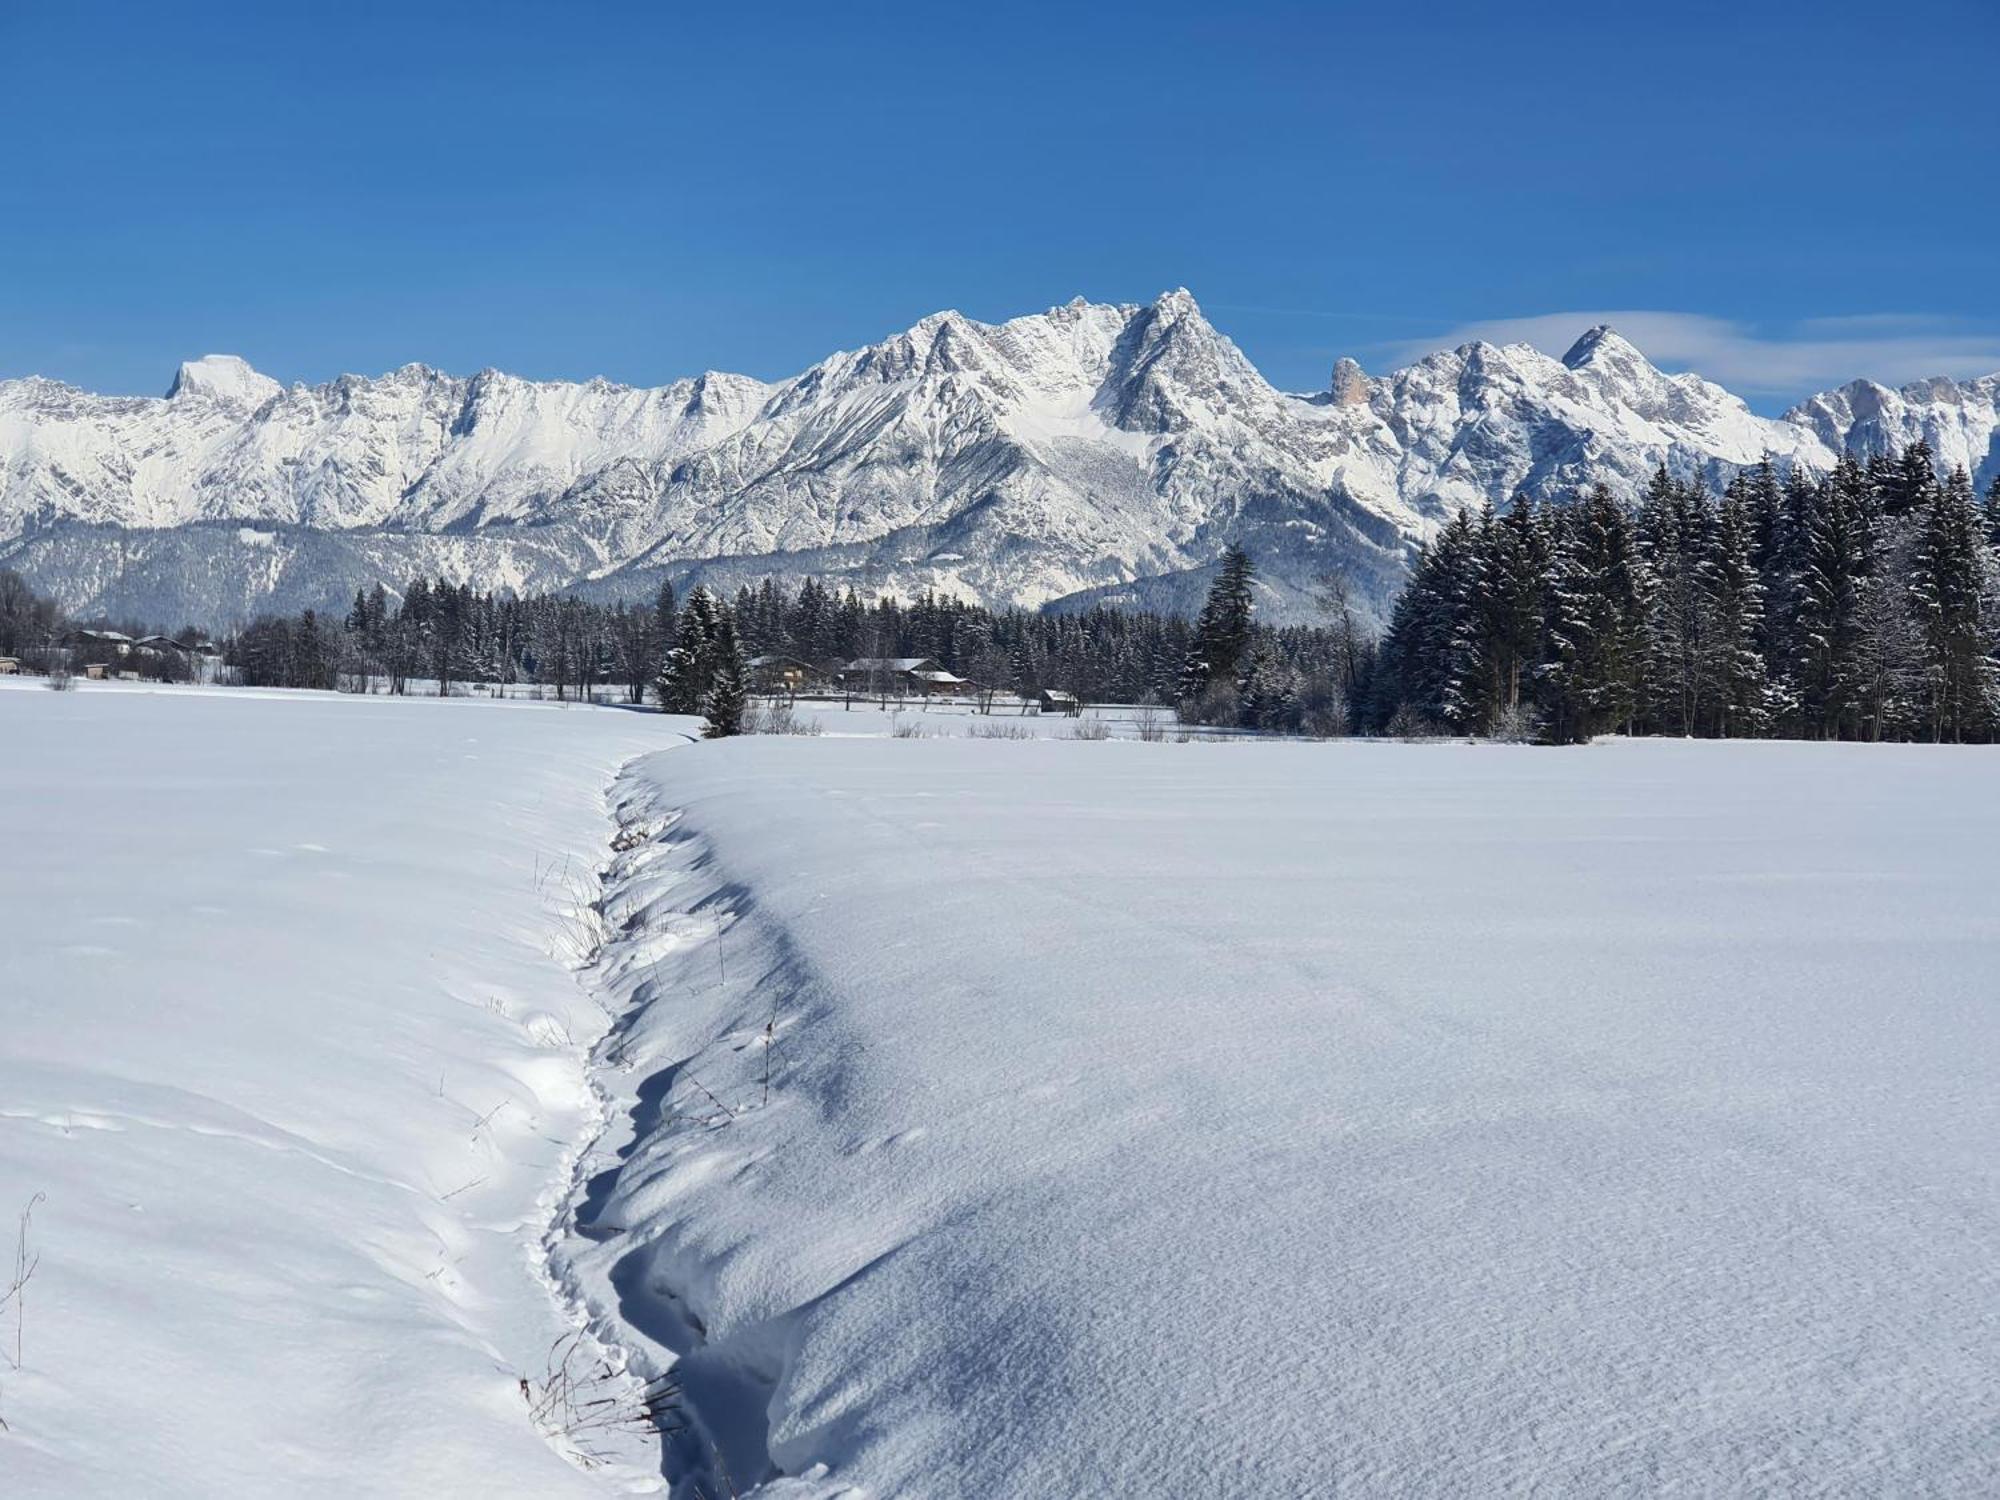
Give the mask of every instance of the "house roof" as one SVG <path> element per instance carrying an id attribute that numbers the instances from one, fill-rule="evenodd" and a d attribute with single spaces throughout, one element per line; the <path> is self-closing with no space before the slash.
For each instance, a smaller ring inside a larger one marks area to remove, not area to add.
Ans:
<path id="1" fill-rule="evenodd" d="M 939 684 L 958 684 L 967 682 L 967 679 L 943 670 L 921 670 L 912 672 L 911 675 L 923 681 Z"/>
<path id="2" fill-rule="evenodd" d="M 774 666 L 793 666 L 810 669 L 811 664 L 798 657 L 780 654 L 766 654 L 749 658 L 745 665 L 751 668 Z"/>
<path id="3" fill-rule="evenodd" d="M 930 658 L 858 658 L 847 664 L 846 671 L 886 671 L 916 673 L 938 670 L 939 664 Z"/>

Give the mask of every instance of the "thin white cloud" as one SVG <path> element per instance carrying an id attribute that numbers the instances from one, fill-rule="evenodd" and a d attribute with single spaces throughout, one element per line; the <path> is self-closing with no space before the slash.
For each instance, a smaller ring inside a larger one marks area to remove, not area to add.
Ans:
<path id="1" fill-rule="evenodd" d="M 1928 315 L 1870 314 L 1804 320 L 1777 332 L 1764 332 L 1730 320 L 1692 313 L 1642 310 L 1601 310 L 1564 312 L 1470 323 L 1431 338 L 1406 340 L 1382 346 L 1382 354 L 1399 366 L 1434 351 L 1481 339 L 1494 343 L 1524 342 L 1559 358 L 1586 329 L 1607 323 L 1662 369 L 1692 370 L 1745 396 L 1799 396 L 1862 377 L 1893 386 L 1933 376 L 1968 378 L 2000 371 L 2000 335 Z"/>

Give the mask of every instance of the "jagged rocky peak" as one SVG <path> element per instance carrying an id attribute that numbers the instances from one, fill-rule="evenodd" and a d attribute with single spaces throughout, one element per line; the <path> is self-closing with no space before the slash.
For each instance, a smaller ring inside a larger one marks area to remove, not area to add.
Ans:
<path id="1" fill-rule="evenodd" d="M 1571 346 L 1561 361 L 1567 370 L 1594 383 L 1601 397 L 1623 406 L 1646 420 L 1674 424 L 1698 424 L 1718 420 L 1735 422 L 1749 417 L 1748 409 L 1738 398 L 1692 374 L 1669 375 L 1661 371 L 1636 347 L 1608 325 L 1601 324 L 1589 330 Z"/>
<path id="2" fill-rule="evenodd" d="M 1270 388 L 1234 345 L 1208 322 L 1185 288 L 1176 288 L 1145 307 L 1131 310 L 1110 357 L 1111 376 L 1096 403 L 1117 427 L 1133 432 L 1168 433 L 1185 431 L 1243 411 L 1246 406 L 1271 397 Z"/>
<path id="3" fill-rule="evenodd" d="M 211 354 L 181 364 L 167 395 L 168 399 L 188 397 L 204 398 L 255 408 L 283 391 L 279 382 L 258 372 L 246 361 L 235 355 Z"/>
<path id="4" fill-rule="evenodd" d="M 1553 500 L 1598 480 L 1629 496 L 1663 462 L 1718 483 L 1767 455 L 1823 472 L 1845 451 L 1874 452 L 1923 436 L 1983 487 L 2000 469 L 2000 380 L 1917 382 L 1897 392 L 1858 382 L 1771 420 L 1693 374 L 1663 374 L 1609 327 L 1589 329 L 1561 362 L 1527 344 L 1470 343 L 1377 376 L 1342 358 L 1326 390 L 1303 397 L 1277 392 L 1183 288 L 1142 303 L 1074 302 L 993 325 L 947 311 L 774 384 L 715 372 L 659 388 L 444 374 L 423 366 L 284 389 L 237 358 L 216 355 L 184 365 L 169 399 L 96 396 L 44 380 L 0 381 L 0 566 L 35 567 L 78 608 L 125 609 L 104 588 L 153 587 L 146 611 L 193 618 L 198 591 L 236 590 L 216 619 L 254 611 L 288 587 L 295 603 L 352 594 L 351 583 L 451 565 L 539 588 L 739 559 L 743 569 L 798 574 L 860 570 L 882 587 L 934 587 L 997 603 L 1032 604 L 1085 589 L 1165 579 L 1211 564 L 1221 540 L 1242 540 L 1276 576 L 1304 577 L 1332 562 L 1365 570 L 1383 598 L 1408 550 L 1455 510 L 1526 493 Z M 306 535 L 292 581 L 216 560 L 234 531 L 203 529 L 273 521 Z M 154 584 L 144 585 L 122 528 L 164 541 Z"/>
<path id="5" fill-rule="evenodd" d="M 1374 392 L 1373 383 L 1359 363 L 1350 357 L 1344 356 L 1337 360 L 1333 368 L 1330 390 L 1335 404 L 1341 406 L 1360 406 L 1369 404 Z"/>
<path id="6" fill-rule="evenodd" d="M 1573 370 L 1591 364 L 1630 365 L 1646 365 L 1650 364 L 1636 347 L 1620 335 L 1608 324 L 1599 324 L 1585 332 L 1562 357 L 1562 364 Z"/>

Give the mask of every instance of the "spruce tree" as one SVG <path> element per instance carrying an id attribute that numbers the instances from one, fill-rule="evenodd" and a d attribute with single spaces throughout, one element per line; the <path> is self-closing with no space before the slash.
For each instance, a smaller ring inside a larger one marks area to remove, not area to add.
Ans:
<path id="1" fill-rule="evenodd" d="M 1252 633 L 1254 565 L 1242 549 L 1232 546 L 1226 550 L 1195 627 L 1195 632 L 1182 671 L 1178 695 L 1184 702 L 1199 705 L 1218 687 L 1240 688 L 1239 677 L 1246 668 L 1245 651 Z"/>
<path id="2" fill-rule="evenodd" d="M 1490 508 L 1483 508 L 1476 521 L 1463 512 L 1447 530 L 1446 547 L 1449 589 L 1447 597 L 1448 620 L 1439 712 L 1446 725 L 1459 734 L 1478 734 L 1485 730 L 1493 711 L 1497 671 L 1492 626 L 1494 584 L 1491 572 L 1494 518 Z"/>
<path id="3" fill-rule="evenodd" d="M 1600 484 L 1582 500 L 1566 532 L 1557 566 L 1549 677 L 1552 693 L 1550 736 L 1562 742 L 1581 742 L 1607 730 L 1630 729 L 1636 711 L 1645 641 L 1641 565 L 1628 516 L 1610 492 Z"/>
<path id="4" fill-rule="evenodd" d="M 1708 673 L 1712 662 L 1707 599 L 1701 572 L 1710 552 L 1712 520 L 1707 492 L 1698 480 L 1682 485 L 1671 481 L 1663 466 L 1657 473 L 1640 512 L 1639 529 L 1646 561 L 1647 623 L 1646 675 L 1650 708 L 1656 724 L 1666 732 L 1686 736 L 1701 732 L 1708 707 Z"/>
<path id="5" fill-rule="evenodd" d="M 1383 649 L 1385 674 L 1381 685 L 1386 701 L 1378 705 L 1375 717 L 1384 724 L 1398 708 L 1429 724 L 1461 725 L 1459 687 L 1462 681 L 1476 570 L 1476 537 L 1470 514 L 1461 511 L 1420 551 L 1409 580 L 1396 603 Z"/>
<path id="6" fill-rule="evenodd" d="M 1532 499 L 1519 494 L 1493 528 L 1489 543 L 1482 604 L 1486 615 L 1487 656 L 1493 675 L 1491 693 L 1493 714 L 1518 727 L 1530 717 L 1545 649 L 1545 583 L 1550 567 L 1549 540 Z"/>
<path id="7" fill-rule="evenodd" d="M 700 584 L 690 591 L 675 627 L 674 641 L 654 689 L 664 712 L 699 715 L 715 669 L 717 637 L 722 623 L 722 609 L 705 587 Z"/>
<path id="8" fill-rule="evenodd" d="M 1807 539 L 1818 504 L 1817 486 L 1795 465 L 1779 490 L 1773 480 L 1770 494 L 1763 487 L 1770 470 L 1768 463 L 1751 473 L 1750 483 L 1753 512 L 1759 515 L 1760 534 L 1759 573 L 1764 592 L 1764 626 L 1761 648 L 1771 680 L 1771 707 L 1774 732 L 1803 734 L 1803 696 L 1800 667 L 1805 655 L 1800 625 Z"/>
<path id="9" fill-rule="evenodd" d="M 1758 528 L 1753 485 L 1732 483 L 1722 498 L 1699 577 L 1709 629 L 1705 643 L 1707 676 L 1713 685 L 1713 730 L 1722 737 L 1748 737 L 1764 733 L 1770 721 L 1770 686 L 1762 647 L 1764 586 L 1756 560 Z"/>
<path id="10" fill-rule="evenodd" d="M 1859 728 L 1862 683 L 1870 673 L 1862 652 L 1867 583 L 1871 575 L 1875 537 L 1873 490 L 1862 467 L 1851 457 L 1843 457 L 1825 482 L 1811 488 L 1808 512 L 1802 519 L 1794 600 L 1794 672 L 1803 730 L 1815 738 L 1838 738 Z"/>
<path id="11" fill-rule="evenodd" d="M 710 651 L 710 678 L 700 706 L 707 722 L 703 730 L 704 738 L 730 737 L 740 734 L 747 697 L 746 669 L 735 626 L 725 615 L 717 623 Z"/>
<path id="12" fill-rule="evenodd" d="M 1920 515 L 1927 507 L 1938 486 L 1935 455 L 1928 442 L 1920 436 L 1892 460 L 1883 455 L 1879 473 L 1871 459 L 1871 476 L 1880 500 L 1880 512 L 1884 518 L 1891 520 Z"/>
<path id="13" fill-rule="evenodd" d="M 1987 737 L 1993 714 L 1991 640 L 1988 615 L 1989 565 L 1983 553 L 1981 528 L 1969 476 L 1959 467 L 1924 506 L 1912 559 L 1910 592 L 1921 636 L 1929 739 L 1954 742 Z"/>

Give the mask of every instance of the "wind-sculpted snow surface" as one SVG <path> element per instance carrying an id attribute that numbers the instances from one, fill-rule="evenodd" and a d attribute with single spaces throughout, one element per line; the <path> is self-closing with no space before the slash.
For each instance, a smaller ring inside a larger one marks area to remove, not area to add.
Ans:
<path id="1" fill-rule="evenodd" d="M 0 1308 L 0 1494 L 12 1500 L 113 1496 L 264 1500 L 280 1496 L 601 1496 L 608 1484 L 565 1461 L 535 1427 L 517 1382 L 543 1376 L 552 1344 L 572 1327 L 533 1255 L 575 1152 L 595 1122 L 583 1053 L 602 1021 L 571 975 L 608 830 L 602 792 L 621 761 L 674 739 L 674 722 L 607 710 L 301 695 L 134 691 L 92 683 L 69 693 L 0 688 L 0 1293 L 11 1278 L 18 1213 L 37 1197 L 27 1243 L 39 1260 L 21 1303 Z"/>
<path id="2" fill-rule="evenodd" d="M 678 1363 L 701 1425 L 669 1459 L 692 1491 L 880 1495 L 1991 1494 L 2000 1483 L 1991 1415 L 2000 1403 L 1997 954 L 2000 817 L 1987 750 L 1651 742 L 1562 751 L 1438 746 L 821 740 L 716 743 L 645 761 L 622 781 L 606 955 L 591 977 L 623 1018 L 598 1058 L 612 1126 L 581 1172 L 558 1271 L 641 1362 Z"/>
<path id="3" fill-rule="evenodd" d="M 1664 374 L 1609 328 L 1588 330 L 1561 361 L 1526 345 L 1466 344 L 1376 380 L 1343 359 L 1324 393 L 1276 391 L 1182 289 L 1143 305 L 1073 304 L 991 325 L 948 311 L 775 384 L 714 372 L 656 389 L 523 379 L 490 370 L 462 379 L 423 366 L 286 388 L 227 355 L 190 362 L 164 398 L 101 397 L 43 378 L 0 382 L 0 556 L 76 609 L 226 624 L 261 608 L 345 608 L 356 587 L 430 571 L 485 587 L 589 587 L 636 596 L 662 576 L 727 585 L 772 574 L 832 577 L 909 596 L 926 586 L 1011 605 L 1107 596 L 1184 605 L 1226 542 L 1249 546 L 1264 566 L 1268 611 L 1299 610 L 1320 570 L 1344 567 L 1364 602 L 1383 605 L 1418 541 L 1458 508 L 1603 482 L 1630 494 L 1660 465 L 1715 481 L 1764 458 L 1824 471 L 1844 449 L 1871 453 L 1926 437 L 1944 463 L 1963 463 L 1981 483 L 1995 470 L 1996 381 L 1926 381 L 1896 392 L 1858 381 L 1772 421 L 1696 374 Z"/>

